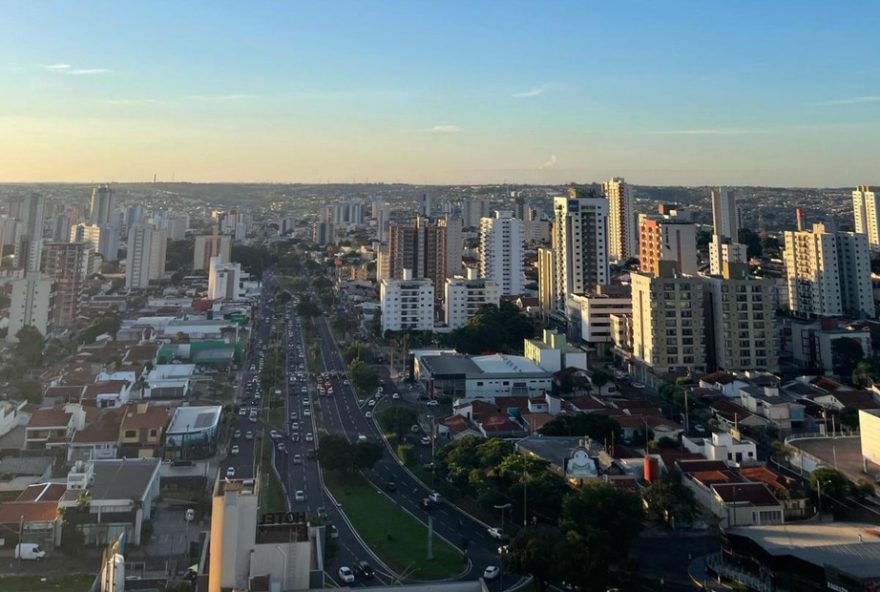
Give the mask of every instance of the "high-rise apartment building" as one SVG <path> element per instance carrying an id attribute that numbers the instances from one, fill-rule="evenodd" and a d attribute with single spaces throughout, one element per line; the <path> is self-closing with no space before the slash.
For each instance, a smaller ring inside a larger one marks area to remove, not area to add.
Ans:
<path id="1" fill-rule="evenodd" d="M 372 205 L 372 218 L 376 227 L 376 238 L 380 243 L 385 241 L 386 239 L 387 226 L 390 220 L 391 209 L 386 203 L 379 201 L 374 201 Z"/>
<path id="2" fill-rule="evenodd" d="M 796 315 L 814 317 L 847 315 L 872 318 L 876 316 L 872 293 L 870 263 L 870 253 L 867 234 L 831 231 L 825 224 L 816 223 L 811 230 L 785 232 L 785 262 L 789 309 Z"/>
<path id="3" fill-rule="evenodd" d="M 603 192 L 608 202 L 608 255 L 610 260 L 615 262 L 624 261 L 637 255 L 636 244 L 635 211 L 631 187 L 626 183 L 624 179 L 615 177 L 609 181 L 603 183 Z"/>
<path id="4" fill-rule="evenodd" d="M 131 228 L 128 235 L 126 267 L 126 289 L 148 289 L 150 280 L 159 280 L 164 275 L 167 243 L 167 237 L 164 231 L 158 230 L 149 225 L 140 224 Z"/>
<path id="5" fill-rule="evenodd" d="M 78 224 L 70 227 L 69 236 L 69 242 L 76 242 L 86 241 L 91 245 L 93 252 L 99 254 L 104 261 L 114 261 L 118 260 L 118 255 L 120 239 L 118 226 L 100 226 L 92 224 Z"/>
<path id="6" fill-rule="evenodd" d="M 632 324 L 633 358 L 641 364 L 642 375 L 646 377 L 648 368 L 651 374 L 658 376 L 670 374 L 695 374 L 706 370 L 702 280 L 698 277 L 678 274 L 672 262 L 661 262 L 660 274 L 632 273 Z"/>
<path id="7" fill-rule="evenodd" d="M 380 293 L 381 323 L 382 331 L 429 331 L 433 329 L 434 322 L 434 287 L 431 279 L 414 279 L 410 270 L 405 269 L 402 274 L 402 279 L 393 279 L 383 280 L 380 284 Z"/>
<path id="8" fill-rule="evenodd" d="M 115 201 L 115 195 L 108 185 L 101 185 L 94 188 L 92 192 L 88 219 L 89 223 L 94 224 L 99 226 L 110 225 L 114 223 Z"/>
<path id="9" fill-rule="evenodd" d="M 867 235 L 870 249 L 874 251 L 880 250 L 880 193 L 868 186 L 858 186 L 852 193 L 854 216 L 855 233 Z"/>
<path id="10" fill-rule="evenodd" d="M 210 261 L 212 257 L 220 256 L 223 261 L 231 261 L 232 237 L 227 234 L 216 234 L 195 236 L 194 249 L 193 270 L 208 270 L 210 267 Z"/>
<path id="11" fill-rule="evenodd" d="M 611 322 L 611 315 L 628 315 L 632 313 L 632 294 L 631 287 L 627 285 L 613 285 L 609 286 L 598 286 L 595 291 L 583 295 L 576 294 L 570 295 L 567 302 L 567 317 L 569 321 L 569 336 L 578 339 L 586 344 L 590 348 L 591 354 L 595 353 L 599 358 L 605 357 L 610 351 L 612 345 Z"/>
<path id="12" fill-rule="evenodd" d="M 719 275 L 723 273 L 724 263 L 730 263 L 735 264 L 747 262 L 747 247 L 738 242 L 739 222 L 740 212 L 736 204 L 735 190 L 722 187 L 711 190 L 711 198 L 713 210 L 713 235 L 709 247 L 710 275 Z"/>
<path id="13" fill-rule="evenodd" d="M 712 325 L 707 327 L 707 357 L 709 369 L 722 369 L 729 372 L 758 371 L 774 372 L 778 370 L 778 338 L 774 320 L 777 306 L 774 279 L 748 277 L 748 266 L 741 263 L 727 263 L 721 276 L 704 277 L 706 305 Z"/>
<path id="14" fill-rule="evenodd" d="M 464 242 L 463 235 L 463 225 L 461 217 L 456 215 L 447 215 L 437 221 L 438 227 L 445 228 L 445 238 L 441 242 L 443 250 L 441 257 L 446 263 L 446 278 L 453 277 L 462 273 L 462 258 Z M 440 280 L 439 275 L 437 280 Z"/>
<path id="15" fill-rule="evenodd" d="M 542 248 L 537 249 L 538 285 L 538 291 L 539 305 L 543 314 L 548 314 L 556 310 L 557 303 L 556 294 L 556 279 L 555 268 L 556 252 L 551 248 Z"/>
<path id="16" fill-rule="evenodd" d="M 444 312 L 444 319 L 447 326 L 451 329 L 462 327 L 486 305 L 499 305 L 501 291 L 497 283 L 493 279 L 478 278 L 476 271 L 472 268 L 468 268 L 468 278 L 460 277 L 448 278 L 445 283 Z"/>
<path id="17" fill-rule="evenodd" d="M 15 199 L 10 203 L 10 214 L 16 217 L 19 224 L 15 255 L 16 266 L 28 272 L 37 272 L 40 266 L 45 216 L 45 199 L 43 195 L 36 193 L 32 193 L 26 197 Z"/>
<path id="18" fill-rule="evenodd" d="M 47 242 L 43 244 L 42 261 L 42 273 L 54 281 L 55 298 L 52 325 L 58 329 L 66 329 L 74 327 L 78 318 L 81 304 L 84 298 L 85 282 L 91 270 L 91 260 L 92 256 L 91 243 L 84 242 Z"/>
<path id="19" fill-rule="evenodd" d="M 480 277 L 493 280 L 500 286 L 502 295 L 519 295 L 523 293 L 523 221 L 514 217 L 513 211 L 495 211 L 493 216 L 482 218 L 480 225 Z"/>
<path id="20" fill-rule="evenodd" d="M 698 263 L 696 245 L 696 227 L 687 212 L 680 210 L 675 206 L 665 204 L 660 206 L 657 214 L 639 216 L 639 257 L 641 272 L 658 275 L 661 262 L 671 262 L 679 274 L 695 275 L 698 270 Z"/>
<path id="21" fill-rule="evenodd" d="M 54 283 L 52 279 L 36 272 L 30 272 L 22 279 L 12 282 L 12 290 L 7 337 L 7 341 L 11 343 L 18 343 L 17 333 L 25 326 L 33 326 L 45 337 L 51 332 L 54 308 Z"/>
<path id="22" fill-rule="evenodd" d="M 559 196 L 554 198 L 554 224 L 552 232 L 552 246 L 555 256 L 554 266 L 555 270 L 554 309 L 564 312 L 566 300 L 569 294 L 590 292 L 596 285 L 608 283 L 609 276 L 607 240 L 608 201 L 601 197 L 579 197 L 573 187 L 565 197 Z"/>
<path id="23" fill-rule="evenodd" d="M 431 279 L 435 286 L 444 286 L 446 278 L 459 274 L 461 267 L 461 233 L 458 227 L 457 217 L 432 221 L 419 216 L 410 224 L 390 223 L 388 229 L 388 249 L 390 278 L 402 280 L 404 268 L 412 271 L 412 278 L 419 279 L 424 278 Z M 440 299 L 443 294 L 435 294 Z"/>
<path id="24" fill-rule="evenodd" d="M 488 215 L 490 210 L 490 202 L 479 199 L 466 199 L 461 202 L 462 215 L 464 227 L 471 228 L 478 228 L 480 224 L 480 220 Z"/>
<path id="25" fill-rule="evenodd" d="M 241 293 L 241 265 L 238 263 L 232 263 L 223 260 L 222 256 L 216 256 L 211 258 L 209 268 L 208 295 L 208 299 L 213 300 L 239 300 Z"/>

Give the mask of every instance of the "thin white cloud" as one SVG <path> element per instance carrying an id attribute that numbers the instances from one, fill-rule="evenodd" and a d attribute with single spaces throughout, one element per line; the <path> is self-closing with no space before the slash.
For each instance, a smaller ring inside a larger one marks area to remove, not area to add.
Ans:
<path id="1" fill-rule="evenodd" d="M 185 98 L 192 100 L 223 101 L 231 101 L 257 98 L 257 95 L 239 94 L 226 94 L 224 95 L 189 95 Z"/>
<path id="2" fill-rule="evenodd" d="M 71 75 L 97 75 L 106 74 L 111 72 L 111 70 L 103 68 L 82 68 L 78 69 L 74 69 L 68 70 L 64 73 Z"/>
<path id="3" fill-rule="evenodd" d="M 745 135 L 764 134 L 771 133 L 771 130 L 765 129 L 739 128 L 697 128 L 695 129 L 652 130 L 650 131 L 642 132 L 649 135 Z"/>
<path id="4" fill-rule="evenodd" d="M 162 102 L 156 99 L 155 99 L 105 99 L 104 102 L 111 105 L 154 105 L 159 104 Z"/>
<path id="5" fill-rule="evenodd" d="M 528 98 L 538 96 L 546 92 L 546 88 L 540 87 L 536 87 L 525 91 L 517 92 L 512 94 L 512 98 Z"/>
<path id="6" fill-rule="evenodd" d="M 48 71 L 59 72 L 63 72 L 72 68 L 71 64 L 60 63 L 56 64 L 46 65 L 42 67 Z"/>
<path id="7" fill-rule="evenodd" d="M 558 162 L 557 156 L 555 154 L 551 154 L 547 161 L 542 164 L 538 166 L 538 170 L 544 170 L 551 169 L 555 168 Z"/>
<path id="8" fill-rule="evenodd" d="M 431 128 L 431 132 L 436 133 L 457 133 L 461 131 L 461 128 L 457 125 L 441 124 L 443 125 L 435 125 Z"/>
<path id="9" fill-rule="evenodd" d="M 861 104 L 879 102 L 880 102 L 880 95 L 868 96 L 852 97 L 848 98 L 831 100 L 818 103 L 816 104 L 820 106 L 835 106 Z"/>

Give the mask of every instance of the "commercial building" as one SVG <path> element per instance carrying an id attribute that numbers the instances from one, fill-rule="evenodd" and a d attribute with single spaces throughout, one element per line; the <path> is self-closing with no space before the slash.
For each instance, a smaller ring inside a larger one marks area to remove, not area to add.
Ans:
<path id="1" fill-rule="evenodd" d="M 711 369 L 723 369 L 729 372 L 752 371 L 775 372 L 778 368 L 778 333 L 774 321 L 777 306 L 775 296 L 774 280 L 749 277 L 747 266 L 741 263 L 725 263 L 722 277 L 705 277 L 703 281 L 706 288 L 705 296 L 710 322 L 706 327 L 706 345 L 708 365 Z"/>
<path id="2" fill-rule="evenodd" d="M 104 261 L 117 261 L 120 241 L 119 227 L 114 225 L 100 226 L 93 224 L 78 224 L 70 227 L 69 238 L 69 242 L 78 242 L 85 241 L 91 244 L 93 252 L 100 254 Z"/>
<path id="3" fill-rule="evenodd" d="M 57 329 L 68 329 L 74 327 L 79 317 L 80 306 L 85 296 L 85 282 L 91 271 L 92 252 L 90 243 L 84 242 L 48 242 L 43 245 L 42 272 L 54 281 L 55 301 L 52 325 Z"/>
<path id="4" fill-rule="evenodd" d="M 609 354 L 612 344 L 611 315 L 629 315 L 632 311 L 632 300 L 631 287 L 627 285 L 599 285 L 596 290 L 586 294 L 571 294 L 567 300 L 567 315 L 569 322 L 569 336 L 583 342 L 600 358 Z"/>
<path id="5" fill-rule="evenodd" d="M 12 290 L 7 337 L 7 341 L 11 343 L 18 343 L 17 333 L 25 326 L 34 326 L 45 338 L 51 330 L 54 317 L 55 296 L 54 283 L 52 279 L 38 273 L 29 273 L 25 278 L 12 282 Z"/>
<path id="6" fill-rule="evenodd" d="M 547 372 L 555 373 L 567 368 L 572 368 L 587 371 L 587 353 L 568 344 L 565 335 L 554 330 L 544 328 L 541 339 L 524 339 L 524 357 L 528 360 L 533 362 Z"/>
<path id="7" fill-rule="evenodd" d="M 525 357 L 500 354 L 494 354 L 482 356 L 467 356 L 452 352 L 414 352 L 414 370 L 416 379 L 428 383 L 433 389 L 442 391 L 455 398 L 493 400 L 497 397 L 516 395 L 538 395 L 551 388 L 552 374 Z"/>
<path id="8" fill-rule="evenodd" d="M 165 271 L 165 262 L 167 243 L 166 233 L 148 225 L 137 225 L 129 230 L 127 245 L 126 272 L 126 290 L 148 289 L 150 281 L 161 279 Z"/>
<path id="9" fill-rule="evenodd" d="M 498 285 L 494 280 L 476 277 L 476 270 L 468 268 L 468 278 L 456 277 L 447 279 L 445 283 L 445 294 L 443 303 L 444 311 L 444 321 L 448 328 L 453 329 L 463 326 L 486 305 L 498 305 L 500 300 L 501 292 Z"/>
<path id="10" fill-rule="evenodd" d="M 858 186 L 852 193 L 855 233 L 866 235 L 869 246 L 872 251 L 880 250 L 880 193 L 868 186 Z"/>
<path id="11" fill-rule="evenodd" d="M 695 275 L 698 270 L 698 263 L 696 245 L 696 227 L 688 213 L 678 209 L 675 205 L 662 204 L 658 210 L 658 214 L 647 215 L 642 213 L 639 217 L 639 251 L 640 271 L 658 276 L 661 262 L 672 262 L 677 273 L 682 274 Z"/>
<path id="12" fill-rule="evenodd" d="M 222 414 L 222 406 L 184 406 L 176 408 L 165 433 L 165 458 L 174 460 L 178 459 L 187 460 L 210 458 L 216 449 L 218 431 Z"/>
<path id="13" fill-rule="evenodd" d="M 603 192 L 608 202 L 608 255 L 610 260 L 614 262 L 624 261 L 637 255 L 634 201 L 631 188 L 624 179 L 616 177 L 603 183 Z"/>
<path id="14" fill-rule="evenodd" d="M 866 235 L 846 232 L 833 232 L 824 223 L 816 223 L 811 230 L 785 232 L 785 250 L 784 254 L 789 302 L 789 308 L 795 315 L 811 317 L 851 315 L 859 318 L 876 316 L 871 287 L 870 253 Z"/>
<path id="15" fill-rule="evenodd" d="M 210 235 L 195 236 L 194 249 L 193 270 L 209 270 L 211 258 L 220 256 L 223 261 L 231 261 L 232 236 L 224 234 L 214 234 Z"/>
<path id="16" fill-rule="evenodd" d="M 607 284 L 609 279 L 607 235 L 608 201 L 601 197 L 578 197 L 576 190 L 570 188 L 568 196 L 554 198 L 554 221 L 552 243 L 554 258 L 555 281 L 553 298 L 555 310 L 564 311 L 567 297 L 573 293 L 585 293 L 593 290 L 598 284 Z"/>
<path id="17" fill-rule="evenodd" d="M 230 590 L 273 590 L 296 591 L 324 589 L 324 571 L 323 552 L 326 534 L 324 528 L 310 526 L 305 515 L 293 513 L 262 513 L 259 506 L 260 480 L 219 479 L 215 482 L 212 499 L 210 538 L 207 563 L 200 571 L 207 572 L 206 591 L 211 592 L 222 592 Z"/>
<path id="18" fill-rule="evenodd" d="M 403 279 L 382 280 L 380 287 L 380 298 L 382 331 L 429 331 L 433 329 L 434 321 L 434 285 L 430 279 L 413 279 L 409 270 L 403 270 Z"/>
<path id="19" fill-rule="evenodd" d="M 632 292 L 633 358 L 639 365 L 641 377 L 653 383 L 648 377 L 649 373 L 660 376 L 671 374 L 677 375 L 704 372 L 706 363 L 703 306 L 703 287 L 701 278 L 675 273 L 675 262 L 662 262 L 659 276 L 643 273 L 631 273 Z"/>
<path id="20" fill-rule="evenodd" d="M 493 217 L 483 217 L 480 222 L 480 276 L 495 281 L 499 287 L 502 295 L 519 295 L 523 293 L 523 222 L 513 216 L 512 211 L 495 211 Z"/>
<path id="21" fill-rule="evenodd" d="M 220 255 L 211 258 L 209 266 L 208 291 L 207 297 L 211 300 L 238 300 L 241 296 L 241 265 L 238 263 L 233 263 L 225 262 Z"/>
<path id="22" fill-rule="evenodd" d="M 859 426 L 861 449 L 863 459 L 878 465 L 880 465 L 880 411 L 875 409 L 867 410 L 859 409 Z"/>

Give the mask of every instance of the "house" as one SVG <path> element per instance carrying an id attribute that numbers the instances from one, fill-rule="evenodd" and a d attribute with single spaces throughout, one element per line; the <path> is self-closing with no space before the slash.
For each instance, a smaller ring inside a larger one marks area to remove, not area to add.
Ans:
<path id="1" fill-rule="evenodd" d="M 771 425 L 771 421 L 750 412 L 742 406 L 725 399 L 711 401 L 710 406 L 713 417 L 722 424 L 731 427 L 736 428 L 740 426 L 744 427 L 763 428 Z"/>
<path id="2" fill-rule="evenodd" d="M 53 462 L 52 457 L 36 456 L 8 456 L 0 460 L 0 491 L 22 491 L 32 484 L 42 482 L 50 478 Z"/>
<path id="3" fill-rule="evenodd" d="M 826 409 L 840 411 L 845 409 L 866 410 L 873 410 L 880 409 L 880 404 L 870 391 L 858 390 L 848 390 L 838 389 L 831 393 L 813 396 L 811 400 Z"/>
<path id="4" fill-rule="evenodd" d="M 783 503 L 785 521 L 811 518 L 814 514 L 812 502 L 810 497 L 795 478 L 786 476 L 766 466 L 753 466 L 751 467 L 741 467 L 738 472 L 749 481 L 765 483 L 774 493 L 775 497 Z"/>
<path id="5" fill-rule="evenodd" d="M 713 432 L 710 438 L 695 438 L 682 436 L 682 445 L 690 452 L 697 453 L 710 460 L 719 460 L 723 462 L 729 467 L 736 467 L 757 463 L 757 455 L 755 442 L 741 437 L 737 430 L 732 432 Z"/>
<path id="6" fill-rule="evenodd" d="M 117 443 L 122 416 L 122 409 L 110 409 L 85 426 L 80 430 L 75 431 L 67 448 L 67 462 L 73 462 L 83 460 L 113 459 L 117 457 Z"/>
<path id="7" fill-rule="evenodd" d="M 99 408 L 118 408 L 128 403 L 132 384 L 129 380 L 106 380 L 87 385 L 83 391 L 82 399 L 84 403 L 88 402 Z"/>
<path id="8" fill-rule="evenodd" d="M 4 436 L 18 426 L 21 419 L 21 414 L 27 403 L 26 401 L 17 402 L 13 401 L 0 401 L 0 437 Z"/>
<path id="9" fill-rule="evenodd" d="M 76 528 L 84 537 L 86 545 L 105 545 L 113 541 L 124 532 L 130 544 L 141 544 L 141 528 L 144 520 L 150 520 L 154 504 L 159 495 L 161 462 L 157 459 L 117 459 L 119 460 L 77 461 L 68 474 L 67 489 L 59 501 L 59 507 L 64 509 L 65 524 L 62 528 Z"/>
<path id="10" fill-rule="evenodd" d="M 584 484 L 585 480 L 594 480 L 599 478 L 600 470 L 597 458 L 603 451 L 602 445 L 584 438 L 568 437 L 530 436 L 516 442 L 515 447 L 517 452 L 524 456 L 536 457 L 548 462 L 550 470 L 564 478 L 572 486 L 579 486 Z"/>
<path id="11" fill-rule="evenodd" d="M 161 364 L 156 366 L 145 376 L 145 389 L 143 394 L 144 398 L 159 399 L 167 398 L 180 399 L 185 398 L 190 389 L 190 380 L 194 373 L 196 366 L 192 364 Z"/>
<path id="12" fill-rule="evenodd" d="M 84 413 L 81 407 L 74 405 L 68 405 L 63 408 L 58 407 L 36 409 L 25 428 L 25 448 L 29 450 L 57 448 L 66 446 L 78 423 L 77 416 L 81 414 L 84 420 Z M 79 407 L 78 411 L 74 411 L 74 407 Z"/>
<path id="13" fill-rule="evenodd" d="M 174 460 L 179 459 L 189 460 L 207 458 L 214 454 L 216 447 L 217 434 L 222 414 L 222 406 L 186 406 L 176 408 L 165 433 L 165 458 Z"/>
<path id="14" fill-rule="evenodd" d="M 768 420 L 783 432 L 789 432 L 793 429 L 801 426 L 805 420 L 804 406 L 779 395 L 768 395 L 762 387 L 750 386 L 740 388 L 740 404 L 749 411 Z"/>
<path id="15" fill-rule="evenodd" d="M 461 415 L 453 415 L 440 420 L 437 425 L 438 435 L 449 439 L 454 440 L 468 436 L 483 437 L 483 434 L 471 420 Z"/>
<path id="16" fill-rule="evenodd" d="M 784 508 L 781 502 L 775 497 L 766 484 L 762 483 L 727 483 L 712 485 L 715 503 L 710 508 L 719 519 L 721 528 L 740 526 L 784 524 Z"/>
<path id="17" fill-rule="evenodd" d="M 162 457 L 165 432 L 169 422 L 169 411 L 167 407 L 145 403 L 139 403 L 135 405 L 129 405 L 124 408 L 118 433 L 118 443 L 121 456 L 132 458 L 141 458 Z"/>
<path id="18" fill-rule="evenodd" d="M 82 398 L 83 391 L 85 388 L 85 384 L 78 384 L 74 385 L 61 385 L 51 386 L 46 389 L 44 393 L 44 404 L 55 405 L 64 405 L 70 403 L 80 403 Z"/>
<path id="19" fill-rule="evenodd" d="M 35 543 L 46 549 L 51 549 L 59 542 L 58 531 L 59 518 L 58 502 L 66 489 L 66 485 L 58 483 L 48 483 L 42 482 L 28 487 L 13 501 L 0 503 L 0 530 L 3 534 L 0 538 L 0 548 L 12 549 L 20 542 Z"/>

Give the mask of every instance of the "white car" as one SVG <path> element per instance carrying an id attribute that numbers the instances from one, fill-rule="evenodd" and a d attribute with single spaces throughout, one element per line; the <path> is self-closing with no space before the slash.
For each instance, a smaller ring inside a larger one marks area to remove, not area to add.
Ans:
<path id="1" fill-rule="evenodd" d="M 491 565 L 486 567 L 483 573 L 483 580 L 493 580 L 497 578 L 500 574 L 500 568 L 497 566 Z"/>
<path id="2" fill-rule="evenodd" d="M 399 393 L 396 392 L 392 394 L 391 397 L 394 400 L 399 400 L 401 397 Z"/>
<path id="3" fill-rule="evenodd" d="M 295 501 L 300 502 L 304 502 L 306 498 L 305 492 L 302 490 L 297 490 L 295 493 Z"/>
<path id="4" fill-rule="evenodd" d="M 371 419 L 372 417 L 372 412 L 368 410 L 367 412 L 366 410 L 365 416 L 367 419 Z"/>
<path id="5" fill-rule="evenodd" d="M 239 446 L 237 445 L 233 445 L 230 450 L 230 454 L 234 455 L 239 454 L 240 450 Z"/>
<path id="6" fill-rule="evenodd" d="M 640 389 L 644 389 L 645 387 L 645 385 L 641 383 L 637 382 L 632 382 L 631 385 L 633 388 Z"/>
<path id="7" fill-rule="evenodd" d="M 350 568 L 346 566 L 339 567 L 338 573 L 340 580 L 344 583 L 349 584 L 353 584 L 355 581 L 355 577 L 353 572 Z"/>
<path id="8" fill-rule="evenodd" d="M 226 471 L 226 478 L 230 478 L 235 476 L 235 468 L 233 467 L 228 467 Z"/>
<path id="9" fill-rule="evenodd" d="M 488 534 L 493 538 L 498 540 L 502 540 L 506 537 L 503 532 L 500 528 L 495 527 L 491 527 L 487 529 Z"/>
<path id="10" fill-rule="evenodd" d="M 305 438 L 307 442 L 313 442 L 314 438 L 313 434 L 310 432 L 309 432 L 305 434 Z"/>
<path id="11" fill-rule="evenodd" d="M 439 503 L 441 501 L 441 497 L 439 493 L 437 492 L 432 492 L 428 497 L 431 501 L 435 503 Z"/>
<path id="12" fill-rule="evenodd" d="M 436 400 L 431 400 L 427 402 L 426 405 L 430 407 L 438 406 L 439 404 L 440 403 Z"/>
<path id="13" fill-rule="evenodd" d="M 368 404 L 369 407 L 373 407 L 376 405 L 376 401 L 374 399 L 370 399 L 367 404 Z"/>

